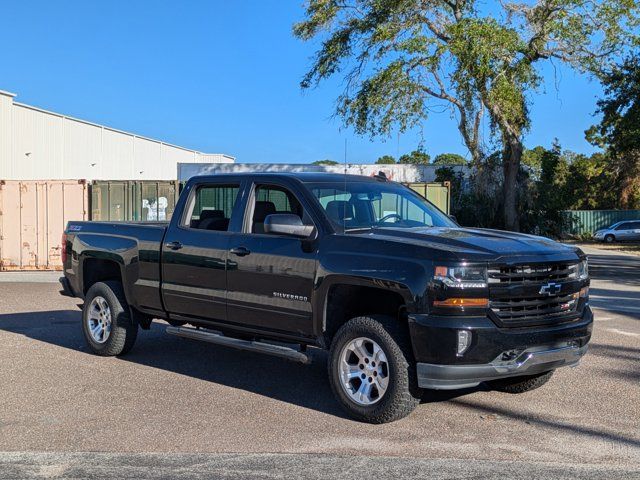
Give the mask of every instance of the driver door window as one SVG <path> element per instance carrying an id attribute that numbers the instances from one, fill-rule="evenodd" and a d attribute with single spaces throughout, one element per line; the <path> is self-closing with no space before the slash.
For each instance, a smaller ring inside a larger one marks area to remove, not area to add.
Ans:
<path id="1" fill-rule="evenodd" d="M 264 222 L 267 216 L 273 214 L 293 214 L 298 216 L 305 222 L 304 208 L 292 193 L 282 187 L 270 185 L 265 185 L 256 187 L 254 199 L 253 212 L 251 223 L 251 233 L 256 233 L 261 234 L 265 233 L 264 228 Z"/>

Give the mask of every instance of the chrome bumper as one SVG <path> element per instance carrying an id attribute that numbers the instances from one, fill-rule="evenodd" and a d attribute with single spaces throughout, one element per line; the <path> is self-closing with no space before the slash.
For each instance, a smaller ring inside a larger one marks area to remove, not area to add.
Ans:
<path id="1" fill-rule="evenodd" d="M 575 366 L 587 350 L 587 345 L 580 347 L 576 345 L 568 345 L 551 349 L 530 348 L 522 352 L 515 359 L 508 361 L 502 361 L 502 354 L 495 360 L 488 364 L 460 365 L 445 365 L 422 363 L 417 364 L 418 383 L 421 388 L 449 390 L 473 387 L 484 381 L 493 380 L 512 376 L 533 375 L 565 366 Z"/>

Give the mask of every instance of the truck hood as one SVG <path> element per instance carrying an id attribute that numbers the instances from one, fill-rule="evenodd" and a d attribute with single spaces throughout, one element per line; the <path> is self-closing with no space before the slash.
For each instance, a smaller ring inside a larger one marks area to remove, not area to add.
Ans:
<path id="1" fill-rule="evenodd" d="M 581 253 L 577 248 L 557 242 L 545 237 L 505 231 L 474 228 L 427 227 L 413 228 L 402 228 L 384 227 L 366 231 L 361 233 L 381 240 L 398 242 L 442 250 L 454 253 L 461 258 L 472 256 L 479 256 L 488 259 L 497 259 L 502 257 L 519 256 L 546 256 L 550 255 L 574 258 Z"/>

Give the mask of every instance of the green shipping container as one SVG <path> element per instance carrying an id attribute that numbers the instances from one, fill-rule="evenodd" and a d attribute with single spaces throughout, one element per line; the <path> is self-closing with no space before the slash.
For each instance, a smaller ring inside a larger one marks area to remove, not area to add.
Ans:
<path id="1" fill-rule="evenodd" d="M 625 220 L 640 220 L 640 210 L 575 210 L 571 211 L 563 211 L 562 213 L 564 220 L 564 231 L 565 235 L 589 235 L 595 233 L 597 230 L 605 228 L 617 222 Z"/>
<path id="2" fill-rule="evenodd" d="M 433 182 L 429 183 L 408 183 L 406 185 L 431 202 L 442 211 L 448 215 L 450 212 L 450 182 Z"/>
<path id="3" fill-rule="evenodd" d="M 90 187 L 91 205 L 90 203 L 91 220 L 118 221 L 166 221 L 170 220 L 179 196 L 180 186 L 178 181 L 114 181 L 93 181 Z"/>

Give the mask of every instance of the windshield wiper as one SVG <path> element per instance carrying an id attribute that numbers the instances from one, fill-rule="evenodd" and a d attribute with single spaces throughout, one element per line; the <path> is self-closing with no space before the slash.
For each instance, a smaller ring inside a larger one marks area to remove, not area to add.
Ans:
<path id="1" fill-rule="evenodd" d="M 344 232 L 351 232 L 362 231 L 366 231 L 370 230 L 374 228 L 373 226 L 369 226 L 367 227 L 360 227 L 350 228 L 344 229 Z"/>

